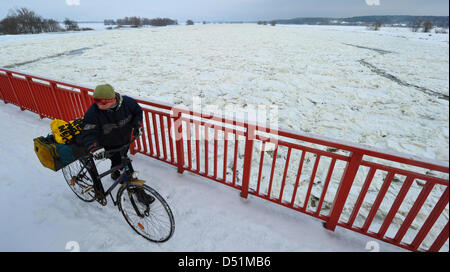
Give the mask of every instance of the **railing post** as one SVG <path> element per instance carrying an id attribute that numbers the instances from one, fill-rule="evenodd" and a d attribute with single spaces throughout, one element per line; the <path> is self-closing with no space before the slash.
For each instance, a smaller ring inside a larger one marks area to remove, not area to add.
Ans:
<path id="1" fill-rule="evenodd" d="M 6 98 L 4 94 L 3 93 L 1 86 L 0 87 L 0 93 L 1 99 L 5 102 L 3 103 L 7 104 Z"/>
<path id="2" fill-rule="evenodd" d="M 36 99 L 34 95 L 33 91 L 31 87 L 32 83 L 33 82 L 31 77 L 27 76 L 26 79 L 29 91 L 32 98 L 32 100 L 37 111 L 41 119 L 43 119 L 44 115 L 43 117 L 42 112 L 39 107 Z"/>
<path id="3" fill-rule="evenodd" d="M 338 188 L 336 194 L 332 207 L 328 221 L 324 225 L 326 229 L 333 231 L 335 230 L 347 198 L 360 165 L 362 160 L 363 154 L 359 153 L 352 153 L 350 158 L 350 162 L 348 163 Z"/>
<path id="4" fill-rule="evenodd" d="M 183 132 L 181 116 L 182 113 L 175 107 L 173 108 L 172 109 L 172 117 L 174 121 L 174 128 L 176 145 L 177 163 L 178 173 L 182 174 L 184 171 L 184 162 L 185 164 L 184 157 L 183 135 Z M 171 133 L 170 130 L 169 133 Z"/>
<path id="5" fill-rule="evenodd" d="M 6 105 L 6 101 L 3 95 L 1 88 L 0 89 L 0 99 L 4 101 L 4 102 Z"/>
<path id="6" fill-rule="evenodd" d="M 138 139 L 137 139 L 132 143 L 131 144 L 129 149 L 130 151 L 130 155 L 135 155 L 137 152 L 136 145 L 136 141 L 138 141 Z"/>
<path id="7" fill-rule="evenodd" d="M 12 77 L 12 73 L 11 72 L 7 72 L 7 75 L 10 86 L 16 100 L 21 110 L 24 111 L 24 108 L 18 97 L 14 87 L 11 80 Z"/>
<path id="8" fill-rule="evenodd" d="M 243 173 L 243 177 L 241 193 L 241 197 L 243 198 L 247 198 L 248 194 L 249 186 L 249 182 L 251 170 L 251 165 L 253 149 L 253 144 L 255 136 L 255 129 L 253 125 L 247 125 L 246 142 L 245 147 L 244 162 Z"/>
<path id="9" fill-rule="evenodd" d="M 81 97 L 81 101 L 83 106 L 83 112 L 85 113 L 90 106 L 89 101 L 90 101 L 89 98 L 88 90 L 84 88 L 80 88 Z"/>
<path id="10" fill-rule="evenodd" d="M 57 108 L 58 116 L 54 118 L 60 119 L 64 119 L 64 115 L 63 117 L 62 112 L 58 101 L 56 95 L 57 86 L 55 82 L 50 82 L 52 92 L 52 96 L 54 100 L 54 102 Z"/>
<path id="11" fill-rule="evenodd" d="M 3 93 L 1 87 L 0 89 L 0 93 L 1 97 L 4 102 L 4 104 L 5 104 L 9 103 L 6 101 L 6 97 Z"/>
<path id="12" fill-rule="evenodd" d="M 428 250 L 428 251 L 433 252 L 438 252 L 445 243 L 449 238 L 449 223 L 448 220 L 446 226 L 442 229 L 440 233 L 431 246 Z"/>

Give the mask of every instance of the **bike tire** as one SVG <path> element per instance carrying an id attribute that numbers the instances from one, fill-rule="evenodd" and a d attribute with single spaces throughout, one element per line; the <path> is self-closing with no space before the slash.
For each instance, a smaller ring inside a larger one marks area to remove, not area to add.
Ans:
<path id="1" fill-rule="evenodd" d="M 62 168 L 63 175 L 67 183 L 76 196 L 82 200 L 86 202 L 93 202 L 95 199 L 95 194 L 93 180 L 89 173 L 85 168 L 81 174 L 80 171 L 83 167 L 83 163 L 79 160 L 76 161 Z M 77 179 L 76 176 L 80 176 Z M 88 190 L 85 192 L 83 191 Z"/>
<path id="2" fill-rule="evenodd" d="M 171 238 L 175 229 L 175 222 L 172 211 L 167 203 L 161 195 L 152 188 L 146 185 L 139 185 L 129 184 L 121 187 L 117 194 L 118 207 L 127 222 L 134 231 L 146 239 L 153 242 L 160 243 L 165 242 Z M 144 189 L 147 194 L 151 194 L 156 200 L 150 205 L 149 215 L 142 218 L 138 216 L 132 205 L 129 195 L 130 191 L 139 187 Z"/>

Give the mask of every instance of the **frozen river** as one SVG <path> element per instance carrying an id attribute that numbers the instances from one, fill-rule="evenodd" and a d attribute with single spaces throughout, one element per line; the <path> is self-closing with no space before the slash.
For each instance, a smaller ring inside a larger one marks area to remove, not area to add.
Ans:
<path id="1" fill-rule="evenodd" d="M 311 133 L 448 162 L 449 156 L 449 34 L 423 33 L 412 33 L 409 29 L 383 28 L 379 31 L 369 31 L 361 27 L 287 26 L 264 26 L 253 24 L 230 25 L 212 24 L 202 25 L 87 32 L 71 34 L 47 34 L 30 38 L 0 37 L 0 66 L 6 67 L 59 80 L 93 87 L 104 82 L 112 84 L 120 93 L 191 107 L 195 98 L 201 98 L 203 104 L 220 106 L 231 105 L 244 109 L 250 105 L 277 106 L 280 127 Z M 448 222 L 448 204 L 445 215 Z M 371 208 L 362 206 L 363 211 Z"/>
<path id="2" fill-rule="evenodd" d="M 411 33 L 406 30 L 376 32 L 354 27 L 336 27 L 233 25 L 198 25 L 161 28 L 147 28 L 134 30 L 89 32 L 73 35 L 62 34 L 46 35 L 39 39 L 0 43 L 0 65 L 68 82 L 90 86 L 109 81 L 120 92 L 175 104 L 182 104 L 192 107 L 193 97 L 201 97 L 204 104 L 212 104 L 220 106 L 232 104 L 242 108 L 246 105 L 275 105 L 279 111 L 279 126 L 399 151 L 438 160 L 447 161 L 449 148 L 448 117 L 449 71 L 448 34 L 435 34 Z M 407 84 L 414 85 L 409 87 L 374 72 L 373 68 L 380 69 Z M 448 100 L 440 99 L 438 94 L 446 95 Z"/>

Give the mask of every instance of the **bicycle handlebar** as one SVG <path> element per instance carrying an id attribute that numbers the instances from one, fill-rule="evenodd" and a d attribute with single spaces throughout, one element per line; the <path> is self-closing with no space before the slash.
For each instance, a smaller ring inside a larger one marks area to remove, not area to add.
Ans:
<path id="1" fill-rule="evenodd" d="M 132 137 L 129 143 L 123 146 L 118 148 L 105 151 L 105 158 L 109 158 L 110 157 L 115 153 L 120 152 L 127 149 L 137 138 L 137 137 L 132 136 Z"/>
<path id="2" fill-rule="evenodd" d="M 115 153 L 120 152 L 128 148 L 137 138 L 138 137 L 132 136 L 130 142 L 118 148 L 114 149 L 106 150 L 105 153 L 105 158 L 109 158 Z M 88 155 L 89 157 L 93 157 L 93 156 L 90 152 Z"/>

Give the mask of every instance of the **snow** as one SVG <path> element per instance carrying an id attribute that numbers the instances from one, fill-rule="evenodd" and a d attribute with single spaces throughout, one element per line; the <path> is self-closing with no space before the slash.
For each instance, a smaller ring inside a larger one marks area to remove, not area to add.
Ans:
<path id="1" fill-rule="evenodd" d="M 191 107 L 195 100 L 200 97 L 203 105 L 215 105 L 222 109 L 229 105 L 242 109 L 250 105 L 277 106 L 280 127 L 348 141 L 445 162 L 449 162 L 449 101 L 429 93 L 449 96 L 449 34 L 413 33 L 407 28 L 383 28 L 379 31 L 370 31 L 363 27 L 278 25 L 274 27 L 252 24 L 230 25 L 204 25 L 116 30 L 100 30 L 77 33 L 26 35 L 14 37 L 0 36 L 0 65 L 42 76 L 91 87 L 104 82 L 110 83 L 123 94 Z M 401 222 L 421 188 L 415 182 L 393 223 Z M 347 217 L 366 176 L 359 172 L 352 193 L 345 208 L 343 217 Z M 401 182 L 394 182 L 382 204 L 381 214 L 386 213 L 399 189 Z M 366 199 L 374 198 L 382 185 L 383 173 L 377 172 Z M 332 180 L 324 205 L 329 207 L 338 184 Z M 360 225 L 372 206 L 365 202 L 355 223 Z M 275 172 L 274 195 L 278 193 L 283 169 Z M 300 184 L 307 183 L 314 159 L 306 167 Z M 443 190 L 436 186 L 429 197 L 436 202 Z M 423 221 L 432 206 L 426 205 L 418 217 Z M 315 184 L 312 193 L 314 197 L 320 196 L 320 186 Z M 289 185 L 291 176 L 295 177 L 296 169 L 290 167 L 287 180 Z M 448 221 L 448 204 L 439 224 Z M 145 158 L 145 169 L 157 163 Z M 338 164 L 335 171 L 342 171 L 345 165 Z M 286 150 L 279 150 L 280 157 L 286 157 Z M 293 152 L 291 160 L 298 159 L 300 155 Z M 257 173 L 253 170 L 251 180 L 255 181 Z M 264 164 L 270 166 L 271 160 L 266 157 Z M 306 192 L 300 189 L 299 195 L 304 196 Z M 254 165 L 259 155 L 254 153 Z M 284 250 L 274 246 L 272 250 Z M 326 176 L 326 171 L 318 172 Z M 416 220 L 412 227 L 417 228 Z M 208 247 L 202 250 L 215 250 Z"/>
<path id="2" fill-rule="evenodd" d="M 168 251 L 172 252 L 211 251 L 328 251 L 368 251 L 365 245 L 374 243 L 373 239 L 339 228 L 335 232 L 331 232 L 322 227 L 321 221 L 252 196 L 246 200 L 239 197 L 239 191 L 188 173 L 178 174 L 176 168 L 141 155 L 132 156 L 134 167 L 140 171 L 140 176 L 147 180 L 147 184 L 157 190 L 168 202 L 174 214 L 176 226 L 174 234 L 168 242 L 161 244 L 151 243 L 136 234 L 128 225 L 121 214 L 108 198 L 108 204 L 105 208 L 96 202 L 86 203 L 79 200 L 67 185 L 61 172 L 54 172 L 42 167 L 33 150 L 33 138 L 39 135 L 46 135 L 49 131 L 50 119 L 41 119 L 31 112 L 22 112 L 16 106 L 0 103 L 0 124 L 2 128 L 0 135 L 0 199 L 2 224 L 0 226 L 0 251 L 66 251 L 66 245 L 70 245 L 73 240 L 81 251 Z M 389 244 L 377 241 L 380 251 L 403 251 L 402 249 Z M 107 186 L 112 184 L 112 180 L 106 177 L 103 183 Z"/>
<path id="3" fill-rule="evenodd" d="M 333 30 L 342 33 L 353 33 L 361 35 L 362 34 L 379 36 L 380 37 L 394 37 L 406 40 L 410 40 L 419 42 L 434 43 L 438 43 L 442 42 L 447 43 L 449 42 L 449 35 L 441 33 L 436 33 L 434 28 L 429 33 L 419 32 L 412 32 L 410 28 L 406 27 L 382 27 L 377 31 L 370 30 L 364 26 L 350 26 L 312 25 L 278 25 L 281 27 L 295 27 L 316 29 L 320 29 L 328 31 Z"/>

